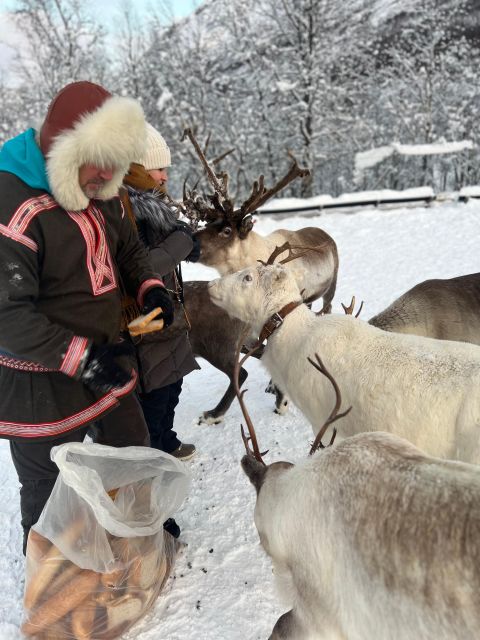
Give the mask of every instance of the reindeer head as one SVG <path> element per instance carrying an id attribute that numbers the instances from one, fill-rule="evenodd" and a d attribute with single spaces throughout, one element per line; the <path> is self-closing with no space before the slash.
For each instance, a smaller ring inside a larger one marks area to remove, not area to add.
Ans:
<path id="1" fill-rule="evenodd" d="M 274 559 L 278 555 L 275 548 L 275 540 L 271 534 L 277 532 L 282 519 L 285 501 L 292 501 L 292 492 L 288 486 L 295 474 L 295 465 L 288 462 L 282 461 L 267 465 L 263 460 L 264 453 L 260 453 L 254 426 L 246 407 L 243 398 L 245 391 L 241 392 L 237 383 L 235 390 L 250 434 L 247 440 L 242 428 L 242 435 L 247 452 L 241 461 L 242 469 L 256 489 L 257 497 L 254 518 L 262 545 L 267 553 Z M 315 354 L 316 362 L 308 357 L 309 363 L 330 381 L 335 391 L 336 401 L 332 411 L 317 435 L 310 449 L 310 455 L 314 454 L 318 449 L 325 449 L 331 447 L 335 439 L 337 429 L 333 429 L 332 435 L 328 446 L 323 445 L 322 439 L 330 425 L 350 412 L 351 407 L 339 414 L 341 399 L 340 390 L 335 380 L 323 363 L 318 354 Z M 235 374 L 238 376 L 240 366 L 250 354 L 246 355 L 236 368 Z M 253 450 L 249 448 L 249 439 L 253 445 Z M 293 495 L 293 502 L 300 497 Z M 238 357 L 240 349 L 236 350 Z"/>
<path id="2" fill-rule="evenodd" d="M 215 221 L 210 221 L 202 228 L 196 231 L 196 236 L 200 240 L 201 252 L 201 260 L 203 264 L 215 267 L 219 260 L 219 256 L 224 256 L 228 254 L 237 243 L 246 239 L 253 227 L 253 217 L 249 214 L 246 218 L 237 220 L 219 217 Z"/>
<path id="3" fill-rule="evenodd" d="M 309 175 L 309 170 L 299 167 L 296 160 L 292 157 L 293 163 L 287 174 L 272 187 L 267 190 L 263 174 L 254 182 L 250 195 L 237 209 L 228 190 L 229 175 L 224 172 L 217 172 L 213 169 L 219 158 L 208 163 L 205 155 L 190 129 L 185 129 L 183 137 L 190 139 L 203 165 L 209 182 L 214 190 L 213 194 L 202 196 L 195 191 L 187 191 L 184 187 L 184 192 L 182 208 L 183 212 L 196 224 L 200 221 L 206 223 L 205 227 L 196 232 L 202 247 L 201 260 L 204 264 L 211 265 L 218 261 L 218 253 L 247 238 L 253 227 L 252 213 L 259 208 L 296 178 Z"/>
<path id="4" fill-rule="evenodd" d="M 300 291 L 293 274 L 286 269 L 282 264 L 273 264 L 250 267 L 214 280 L 209 285 L 209 292 L 213 302 L 228 312 L 231 316 L 236 317 L 250 325 L 254 332 L 258 332 L 269 317 L 280 310 L 285 304 L 302 300 Z"/>

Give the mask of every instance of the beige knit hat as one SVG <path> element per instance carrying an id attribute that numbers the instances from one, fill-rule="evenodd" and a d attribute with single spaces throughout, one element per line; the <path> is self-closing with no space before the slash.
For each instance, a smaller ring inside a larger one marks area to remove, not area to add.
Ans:
<path id="1" fill-rule="evenodd" d="M 147 171 L 155 169 L 161 169 L 171 166 L 171 157 L 170 150 L 164 139 L 158 131 L 151 125 L 147 122 L 147 137 L 146 152 L 143 158 L 139 160 L 139 164 L 142 164 Z"/>

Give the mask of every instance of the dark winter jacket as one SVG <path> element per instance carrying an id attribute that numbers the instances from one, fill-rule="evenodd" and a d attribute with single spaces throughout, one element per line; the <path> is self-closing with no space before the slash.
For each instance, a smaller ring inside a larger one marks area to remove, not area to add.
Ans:
<path id="1" fill-rule="evenodd" d="M 150 191 L 141 191 L 131 187 L 127 187 L 130 202 L 140 237 L 149 251 L 150 258 L 156 272 L 160 274 L 167 288 L 175 293 L 180 278 L 175 276 L 175 269 L 192 251 L 193 241 L 187 233 L 178 230 L 179 225 L 173 212 L 161 199 L 158 193 Z M 140 377 L 140 387 L 143 392 L 148 392 L 175 382 L 199 367 L 194 358 L 186 330 L 180 334 L 165 340 L 161 332 L 148 334 L 141 338 L 136 339 L 136 343 Z M 181 321 L 181 311 L 177 309 L 176 323 Z"/>
<path id="2" fill-rule="evenodd" d="M 121 319 L 119 280 L 120 273 L 127 290 L 142 304 L 143 295 L 149 288 L 162 284 L 124 211 L 118 198 L 105 201 L 91 200 L 87 209 L 70 212 L 62 208 L 50 193 L 43 158 L 31 130 L 4 145 L 0 154 L 0 347 L 0 438 L 52 438 L 95 420 L 118 404 L 117 398 L 132 391 L 136 384 L 135 375 L 125 387 L 105 394 L 93 392 L 76 378 L 80 363 L 89 345 L 115 342 L 118 338 Z"/>

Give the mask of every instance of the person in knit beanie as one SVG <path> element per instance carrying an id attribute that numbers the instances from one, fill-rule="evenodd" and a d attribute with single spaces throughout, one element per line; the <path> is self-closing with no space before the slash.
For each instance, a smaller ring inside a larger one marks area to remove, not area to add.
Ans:
<path id="1" fill-rule="evenodd" d="M 146 124 L 141 105 L 133 99 L 114 96 L 102 86 L 84 80 L 64 86 L 53 98 L 39 131 L 31 128 L 5 143 L 0 151 L 0 324 L 0 437 L 9 439 L 12 458 L 21 484 L 21 510 L 25 549 L 29 529 L 38 519 L 56 481 L 58 470 L 50 458 L 51 447 L 62 443 L 83 440 L 88 430 L 96 441 L 114 446 L 149 445 L 148 430 L 134 391 L 137 383 L 132 344 L 119 341 L 122 316 L 120 285 L 134 297 L 143 313 L 161 305 L 166 325 L 173 321 L 173 304 L 161 278 L 135 233 L 117 194 L 131 162 L 145 152 Z M 102 418 L 101 428 L 94 425 Z"/>
<path id="2" fill-rule="evenodd" d="M 147 129 L 146 150 L 143 156 L 139 162 L 150 175 L 157 183 L 157 190 L 161 192 L 166 192 L 166 187 L 168 180 L 168 173 L 167 169 L 171 166 L 171 155 L 170 150 L 166 142 L 160 133 L 151 125 L 147 122 Z"/>
<path id="3" fill-rule="evenodd" d="M 145 152 L 131 167 L 124 179 L 126 190 L 125 207 L 131 211 L 139 235 L 149 254 L 155 269 L 161 276 L 176 301 L 175 321 L 169 329 L 144 336 L 136 345 L 140 376 L 140 401 L 149 430 L 151 445 L 184 460 L 191 458 L 196 450 L 194 445 L 181 442 L 173 428 L 176 407 L 179 401 L 184 376 L 193 370 L 199 368 L 194 358 L 188 337 L 189 324 L 183 306 L 183 293 L 181 267 L 181 260 L 196 261 L 200 254 L 200 247 L 189 226 L 178 219 L 164 197 L 168 178 L 167 169 L 171 164 L 170 150 L 161 134 L 147 123 L 147 144 Z"/>

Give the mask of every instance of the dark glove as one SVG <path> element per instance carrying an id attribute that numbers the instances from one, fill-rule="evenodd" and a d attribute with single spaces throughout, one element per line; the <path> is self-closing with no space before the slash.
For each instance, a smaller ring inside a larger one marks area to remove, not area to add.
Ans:
<path id="1" fill-rule="evenodd" d="M 193 247 L 190 253 L 185 259 L 189 262 L 196 262 L 199 260 L 201 253 L 201 243 L 198 237 L 194 235 L 192 238 L 193 243 Z"/>
<path id="2" fill-rule="evenodd" d="M 189 236 L 193 243 L 193 247 L 189 255 L 184 260 L 191 262 L 196 262 L 199 260 L 201 252 L 201 246 L 200 241 L 193 231 L 189 225 L 182 221 L 177 221 L 176 226 L 176 230 L 184 233 Z"/>
<path id="3" fill-rule="evenodd" d="M 127 384 L 131 379 L 131 374 L 115 362 L 116 357 L 129 355 L 131 357 L 134 353 L 134 346 L 127 342 L 116 344 L 92 345 L 88 354 L 86 363 L 80 376 L 80 380 L 87 386 L 96 391 L 107 393 L 113 389 L 121 387 Z"/>
<path id="4" fill-rule="evenodd" d="M 193 235 L 193 231 L 190 226 L 186 223 L 180 220 L 176 220 L 175 230 L 178 231 L 183 232 L 191 238 L 192 238 Z"/>
<path id="5" fill-rule="evenodd" d="M 158 286 L 148 290 L 144 297 L 144 304 L 141 311 L 142 315 L 146 315 L 154 309 L 158 307 L 162 307 L 162 312 L 157 318 L 163 318 L 165 328 L 171 325 L 174 319 L 174 309 L 173 302 L 166 288 Z"/>

